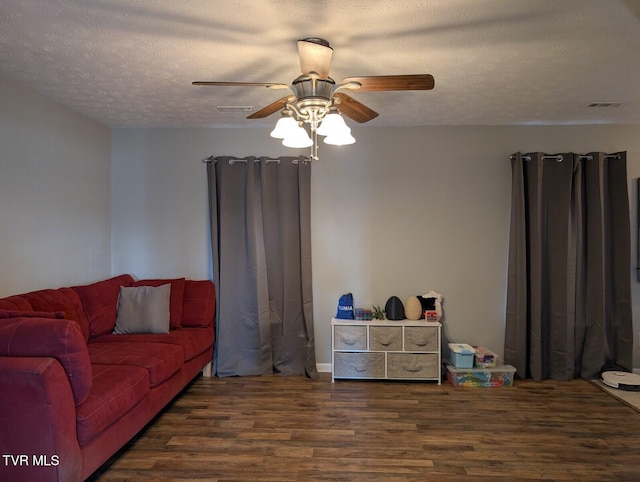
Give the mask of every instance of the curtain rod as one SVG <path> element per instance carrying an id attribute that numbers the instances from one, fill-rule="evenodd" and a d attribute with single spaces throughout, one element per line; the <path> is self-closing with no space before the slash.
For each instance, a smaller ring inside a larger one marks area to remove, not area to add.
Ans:
<path id="1" fill-rule="evenodd" d="M 253 157 L 253 162 L 258 163 L 264 160 L 267 164 L 271 162 L 275 162 L 280 165 L 281 160 L 280 158 L 276 158 L 262 157 L 264 158 Z M 229 164 L 232 165 L 237 162 L 248 163 L 250 158 L 240 158 L 236 157 L 222 156 L 229 159 Z M 201 163 L 209 163 L 213 162 L 214 164 L 218 161 L 218 157 L 214 157 L 213 155 L 206 158 L 202 159 Z M 295 164 L 299 164 L 299 159 L 294 159 L 291 161 Z M 310 159 L 305 157 L 302 162 L 310 162 Z"/>
<path id="2" fill-rule="evenodd" d="M 562 162 L 564 159 L 562 155 L 554 155 L 550 156 L 549 155 L 545 156 L 541 156 L 543 160 L 556 160 L 556 162 Z M 593 156 L 587 155 L 579 155 L 579 159 L 589 160 L 593 160 Z M 620 155 L 605 155 L 604 158 L 607 159 L 620 159 Z M 531 161 L 531 156 L 523 155 L 522 158 L 527 161 Z M 515 155 L 510 155 L 511 160 L 515 159 Z"/>

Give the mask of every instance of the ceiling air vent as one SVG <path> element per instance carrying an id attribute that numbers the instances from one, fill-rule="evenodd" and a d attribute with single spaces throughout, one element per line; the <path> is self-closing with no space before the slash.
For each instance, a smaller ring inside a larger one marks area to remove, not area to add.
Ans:
<path id="1" fill-rule="evenodd" d="M 586 105 L 588 107 L 599 107 L 606 108 L 621 107 L 625 105 L 627 103 L 621 102 L 593 102 Z"/>

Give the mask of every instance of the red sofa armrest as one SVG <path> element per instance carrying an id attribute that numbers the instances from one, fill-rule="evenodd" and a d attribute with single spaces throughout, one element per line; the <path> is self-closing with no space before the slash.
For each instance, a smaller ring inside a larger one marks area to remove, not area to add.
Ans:
<path id="1" fill-rule="evenodd" d="M 51 357 L 57 359 L 64 369 L 71 387 L 76 405 L 81 404 L 88 397 L 92 382 L 92 371 L 87 346 L 79 326 L 75 321 L 63 319 L 37 318 L 10 318 L 0 323 L 0 356 L 19 357 Z"/>
<path id="2" fill-rule="evenodd" d="M 5 480 L 71 481 L 80 480 L 83 461 L 76 434 L 76 413 L 73 394 L 64 369 L 56 359 L 49 357 L 12 357 L 0 356 L 0 448 L 0 479 Z"/>

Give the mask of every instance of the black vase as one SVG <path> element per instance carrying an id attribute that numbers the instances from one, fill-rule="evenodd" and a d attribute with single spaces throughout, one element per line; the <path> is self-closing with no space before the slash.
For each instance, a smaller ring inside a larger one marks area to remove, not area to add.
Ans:
<path id="1" fill-rule="evenodd" d="M 385 313 L 388 320 L 405 320 L 405 315 L 404 306 L 400 299 L 396 296 L 391 296 L 388 300 L 385 305 Z"/>

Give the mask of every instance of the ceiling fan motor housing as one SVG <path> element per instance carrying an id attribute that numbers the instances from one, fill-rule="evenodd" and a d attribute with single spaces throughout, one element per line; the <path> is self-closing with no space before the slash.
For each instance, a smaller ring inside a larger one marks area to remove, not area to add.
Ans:
<path id="1" fill-rule="evenodd" d="M 331 99 L 332 95 L 332 90 L 335 85 L 335 81 L 331 78 L 321 79 L 311 76 L 301 75 L 293 81 L 292 86 L 298 100 L 309 98 L 321 98 L 327 100 Z"/>

